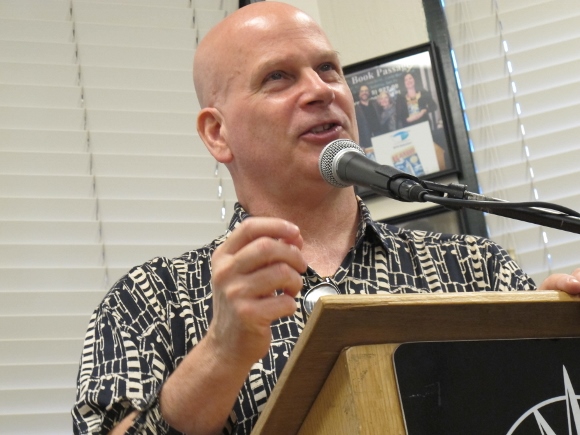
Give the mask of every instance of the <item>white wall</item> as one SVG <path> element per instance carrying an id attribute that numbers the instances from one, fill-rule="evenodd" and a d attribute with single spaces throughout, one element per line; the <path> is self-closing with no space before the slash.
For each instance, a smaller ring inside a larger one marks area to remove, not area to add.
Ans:
<path id="1" fill-rule="evenodd" d="M 342 2 L 334 0 L 317 0 L 322 25 L 335 49 L 340 53 L 343 64 L 347 65 L 415 46 L 429 41 L 425 16 L 421 0 L 365 0 Z"/>

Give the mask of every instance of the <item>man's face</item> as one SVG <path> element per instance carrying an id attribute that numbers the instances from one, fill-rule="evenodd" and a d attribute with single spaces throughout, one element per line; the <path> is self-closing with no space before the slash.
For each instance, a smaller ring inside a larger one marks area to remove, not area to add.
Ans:
<path id="1" fill-rule="evenodd" d="M 317 165 L 319 155 L 324 146 L 336 139 L 344 138 L 357 141 L 358 137 L 352 95 L 343 76 L 337 55 L 319 27 L 299 17 L 275 21 L 257 17 L 247 28 L 241 49 L 231 53 L 231 70 L 225 76 L 224 84 L 228 91 L 218 108 L 223 116 L 224 135 L 233 155 L 229 167 L 237 181 L 250 181 L 251 188 L 279 189 L 281 184 L 286 190 L 302 183 L 322 182 Z"/>
<path id="2" fill-rule="evenodd" d="M 369 88 L 366 86 L 361 86 L 359 90 L 359 98 L 361 102 L 367 102 L 369 99 L 370 95 Z"/>

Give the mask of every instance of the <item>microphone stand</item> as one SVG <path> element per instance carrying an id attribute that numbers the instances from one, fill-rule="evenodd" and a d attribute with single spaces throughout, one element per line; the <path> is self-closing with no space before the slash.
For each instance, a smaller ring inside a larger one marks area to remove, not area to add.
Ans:
<path id="1" fill-rule="evenodd" d="M 381 165 L 365 157 L 364 151 L 355 143 L 349 140 L 338 139 L 325 146 L 319 157 L 319 169 L 322 176 L 328 183 L 336 187 L 344 187 L 351 185 L 369 188 L 378 194 L 406 202 L 424 202 L 428 201 L 453 209 L 469 208 L 561 230 L 580 234 L 580 213 L 568 208 L 555 204 L 544 202 L 522 202 L 512 203 L 466 191 L 467 186 L 453 183 L 446 185 L 420 179 L 414 176 L 387 165 Z"/>
<path id="2" fill-rule="evenodd" d="M 467 186 L 453 183 L 444 185 L 428 181 L 422 180 L 418 182 L 426 189 L 420 196 L 420 202 L 429 201 L 453 209 L 468 208 L 527 222 L 574 233 L 580 234 L 580 213 L 565 207 L 545 202 L 525 202 L 513 203 L 466 191 Z M 417 179 L 410 176 L 413 181 Z"/>

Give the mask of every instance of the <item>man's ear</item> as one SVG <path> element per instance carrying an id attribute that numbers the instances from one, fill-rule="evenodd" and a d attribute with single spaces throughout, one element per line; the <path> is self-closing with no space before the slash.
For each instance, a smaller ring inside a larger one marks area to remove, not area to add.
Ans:
<path id="1" fill-rule="evenodd" d="M 221 163 L 228 163 L 232 161 L 233 155 L 230 149 L 225 136 L 225 127 L 223 123 L 223 117 L 217 108 L 203 108 L 199 113 L 197 119 L 197 129 L 199 134 L 209 151 L 216 160 Z"/>

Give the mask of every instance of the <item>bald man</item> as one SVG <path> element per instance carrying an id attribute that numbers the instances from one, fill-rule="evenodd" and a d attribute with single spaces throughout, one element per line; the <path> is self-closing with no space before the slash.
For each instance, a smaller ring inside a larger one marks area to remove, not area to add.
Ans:
<path id="1" fill-rule="evenodd" d="M 211 30 L 199 45 L 194 62 L 194 81 L 201 108 L 196 127 L 212 155 L 230 170 L 239 200 L 228 233 L 205 246 L 174 259 L 156 258 L 134 269 L 116 283 L 96 310 L 89 325 L 79 371 L 77 401 L 73 410 L 74 433 L 130 433 L 249 434 L 307 320 L 303 295 L 319 283 L 329 283 L 340 294 L 377 293 L 534 290 L 535 286 L 500 247 L 485 239 L 468 236 L 448 236 L 403 230 L 375 222 L 352 188 L 338 189 L 327 184 L 318 173 L 317 161 L 323 146 L 336 139 L 358 140 L 353 101 L 336 54 L 320 27 L 308 16 L 289 5 L 272 2 L 259 2 L 233 13 Z M 579 271 L 575 274 L 550 277 L 548 287 L 580 292 Z"/>

